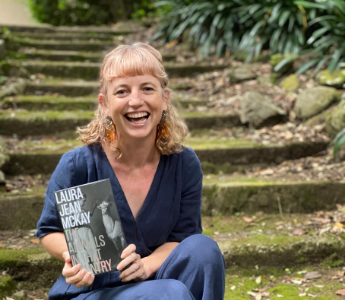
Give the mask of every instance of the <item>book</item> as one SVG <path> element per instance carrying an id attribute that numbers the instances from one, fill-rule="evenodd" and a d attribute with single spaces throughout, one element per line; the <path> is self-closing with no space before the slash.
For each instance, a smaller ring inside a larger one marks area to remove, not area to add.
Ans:
<path id="1" fill-rule="evenodd" d="M 71 259 L 72 265 L 80 264 L 82 268 L 95 275 L 117 270 L 116 267 L 121 260 L 121 253 L 127 246 L 121 222 L 115 202 L 109 178 L 108 179 L 98 181 L 61 190 L 55 192 L 55 199 L 60 218 L 63 228 Z"/>

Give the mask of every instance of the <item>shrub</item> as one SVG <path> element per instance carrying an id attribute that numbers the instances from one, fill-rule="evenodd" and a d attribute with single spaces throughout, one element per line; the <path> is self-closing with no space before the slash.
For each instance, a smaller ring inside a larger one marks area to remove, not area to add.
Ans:
<path id="1" fill-rule="evenodd" d="M 29 0 L 29 5 L 33 15 L 39 22 L 51 24 L 55 26 L 64 25 L 68 26 L 71 25 L 95 25 L 108 24 L 113 22 L 113 17 L 109 9 L 108 4 L 101 1 L 93 0 L 48 0 Z"/>
<path id="2" fill-rule="evenodd" d="M 303 49 L 306 39 L 312 31 L 307 22 L 318 14 L 318 8 L 307 10 L 301 5 L 292 0 L 266 0 L 258 2 L 254 0 L 212 1 L 199 0 L 192 2 L 184 0 L 176 1 L 160 1 L 155 6 L 168 5 L 172 8 L 158 29 L 154 39 L 162 38 L 164 42 L 181 38 L 184 31 L 189 29 L 189 37 L 193 39 L 195 49 L 200 47 L 200 53 L 205 56 L 210 53 L 221 55 L 227 52 L 244 52 L 249 54 L 248 61 L 255 55 L 258 55 L 263 48 L 269 48 L 272 53 L 298 53 Z"/>
<path id="3" fill-rule="evenodd" d="M 299 75 L 312 67 L 315 67 L 314 74 L 316 74 L 322 67 L 327 66 L 329 71 L 331 72 L 341 67 L 345 60 L 345 45 L 344 41 L 345 31 L 345 2 L 342 0 L 316 0 L 312 1 L 295 1 L 309 9 L 315 9 L 322 10 L 324 14 L 315 18 L 309 22 L 309 26 L 318 25 L 318 30 L 314 31 L 311 36 L 306 42 L 308 49 L 301 53 L 310 55 L 315 58 L 301 65 L 298 71 Z"/>

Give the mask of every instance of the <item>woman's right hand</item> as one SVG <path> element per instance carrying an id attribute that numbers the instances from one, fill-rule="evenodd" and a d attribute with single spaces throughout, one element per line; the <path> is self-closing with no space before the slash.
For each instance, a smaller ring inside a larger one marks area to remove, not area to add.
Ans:
<path id="1" fill-rule="evenodd" d="M 66 283 L 69 284 L 73 284 L 78 288 L 82 287 L 83 286 L 89 286 L 93 283 L 94 279 L 94 276 L 89 272 L 83 269 L 81 271 L 81 267 L 79 264 L 74 266 L 72 266 L 70 256 L 68 251 L 64 252 L 63 253 L 63 257 L 65 261 L 65 263 L 64 267 L 62 271 L 62 275 L 66 278 Z"/>

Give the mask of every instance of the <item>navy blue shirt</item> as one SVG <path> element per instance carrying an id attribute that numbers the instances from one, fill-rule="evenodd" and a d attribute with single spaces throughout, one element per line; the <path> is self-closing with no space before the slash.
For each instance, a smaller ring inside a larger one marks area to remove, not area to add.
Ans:
<path id="1" fill-rule="evenodd" d="M 202 172 L 200 163 L 195 153 L 192 149 L 184 147 L 182 152 L 169 155 L 161 155 L 159 163 L 150 188 L 139 214 L 135 220 L 118 180 L 103 150 L 99 144 L 94 144 L 75 149 L 63 155 L 51 178 L 47 188 L 45 203 L 38 225 L 37 237 L 42 237 L 50 233 L 63 231 L 55 203 L 54 192 L 62 189 L 109 178 L 124 231 L 127 243 L 136 245 L 136 252 L 143 257 L 150 255 L 156 248 L 167 242 L 180 242 L 188 236 L 202 232 L 201 221 Z"/>

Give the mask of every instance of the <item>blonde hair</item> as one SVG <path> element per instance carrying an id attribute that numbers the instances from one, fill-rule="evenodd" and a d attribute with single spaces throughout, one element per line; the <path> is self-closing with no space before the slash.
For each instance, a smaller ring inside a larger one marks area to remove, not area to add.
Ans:
<path id="1" fill-rule="evenodd" d="M 108 101 L 107 93 L 108 83 L 117 77 L 127 77 L 145 75 L 150 75 L 158 79 L 161 85 L 163 94 L 170 91 L 167 87 L 168 83 L 168 78 L 162 63 L 162 55 L 155 49 L 149 45 L 142 43 L 136 43 L 132 45 L 120 45 L 105 56 L 100 72 L 100 91 L 105 97 L 105 101 Z M 166 113 L 165 120 L 169 127 L 169 134 L 164 136 L 157 136 L 155 144 L 160 153 L 168 155 L 182 150 L 182 144 L 187 133 L 187 127 L 184 122 L 180 119 L 175 108 L 168 102 Z M 94 118 L 88 125 L 78 128 L 79 140 L 88 145 L 95 143 L 105 143 L 111 149 L 119 153 L 118 158 L 121 154 L 121 150 L 112 142 L 109 142 L 105 132 L 106 128 L 105 115 L 99 103 Z"/>

